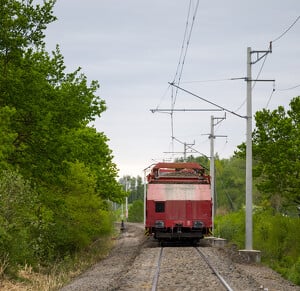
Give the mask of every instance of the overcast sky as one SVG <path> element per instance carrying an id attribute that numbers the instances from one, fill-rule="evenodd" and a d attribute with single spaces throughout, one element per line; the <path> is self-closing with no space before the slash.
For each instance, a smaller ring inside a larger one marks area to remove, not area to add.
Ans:
<path id="1" fill-rule="evenodd" d="M 211 116 L 223 117 L 225 112 L 175 112 L 173 120 L 174 139 L 172 144 L 171 118 L 169 114 L 156 112 L 151 114 L 150 109 L 171 109 L 171 89 L 167 82 L 173 81 L 179 58 L 188 14 L 189 0 L 154 0 L 150 1 L 136 0 L 58 0 L 53 13 L 58 17 L 57 21 L 49 25 L 46 34 L 47 50 L 52 51 L 58 43 L 65 58 L 68 73 L 80 67 L 89 80 L 98 80 L 100 84 L 98 95 L 107 102 L 107 111 L 93 124 L 99 132 L 104 132 L 110 140 L 109 145 L 113 152 L 114 160 L 120 170 L 120 175 L 143 175 L 143 169 L 155 162 L 183 155 L 181 154 L 171 155 L 171 151 L 182 152 L 184 148 L 183 143 L 194 144 L 194 149 L 210 157 L 210 142 L 207 135 L 210 131 Z M 246 77 L 246 55 L 247 47 L 257 50 L 268 50 L 270 41 L 276 40 L 300 15 L 300 0 L 254 0 L 250 1 L 232 0 L 220 0 L 204 1 L 200 0 L 181 78 L 182 87 L 210 101 L 244 116 L 246 112 L 246 83 L 243 79 L 233 81 L 228 79 Z M 275 84 L 271 82 L 257 82 L 253 90 L 253 113 L 266 107 L 272 110 L 282 105 L 287 108 L 291 99 L 299 94 L 300 87 L 288 90 L 282 90 L 300 85 L 300 19 L 286 34 L 273 43 L 273 52 L 268 55 L 259 78 L 264 79 L 276 79 Z M 215 127 L 215 134 L 228 136 L 215 138 L 215 150 L 221 158 L 229 158 L 246 137 L 246 120 L 228 113 L 225 120 Z M 189 94 L 179 91 L 175 103 L 175 109 L 206 109 L 215 107 Z M 252 77 L 255 79 L 264 61 L 264 59 L 252 66 Z M 193 0 L 191 10 L 193 14 L 197 1 Z M 274 86 L 276 90 L 269 101 Z"/>

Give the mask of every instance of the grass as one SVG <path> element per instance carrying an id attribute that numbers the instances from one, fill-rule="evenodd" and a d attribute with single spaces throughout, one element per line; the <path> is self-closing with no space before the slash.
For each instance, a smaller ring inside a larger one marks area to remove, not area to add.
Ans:
<path id="1" fill-rule="evenodd" d="M 57 262 L 50 267 L 40 267 L 37 272 L 29 265 L 25 264 L 18 272 L 16 278 L 10 278 L 4 275 L 4 272 L 7 267 L 8 262 L 4 260 L 0 261 L 0 290 L 25 291 L 37 291 L 46 290 L 50 291 L 57 290 L 69 282 L 74 278 L 102 259 L 106 257 L 114 244 L 114 239 L 110 237 L 106 237 L 97 240 L 85 250 L 77 254 L 73 257 L 69 256 L 64 258 L 61 262 Z"/>

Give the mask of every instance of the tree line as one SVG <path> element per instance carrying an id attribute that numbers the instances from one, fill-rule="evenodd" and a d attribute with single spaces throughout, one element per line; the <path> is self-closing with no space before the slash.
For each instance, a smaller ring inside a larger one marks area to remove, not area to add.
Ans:
<path id="1" fill-rule="evenodd" d="M 107 143 L 108 139 L 103 132 L 98 132 L 90 124 L 106 110 L 105 101 L 96 94 L 100 84 L 96 81 L 89 82 L 80 68 L 68 73 L 64 64 L 64 59 L 58 46 L 50 53 L 46 51 L 44 39 L 47 25 L 57 19 L 52 13 L 56 0 L 51 0 L 35 5 L 32 0 L 2 0 L 0 11 L 0 262 L 9 262 L 8 266 L 12 268 L 25 262 L 34 265 L 50 262 L 71 254 L 87 246 L 94 240 L 112 230 L 112 216 L 110 208 L 110 201 L 120 202 L 126 194 L 117 180 L 117 167 L 114 163 L 112 152 Z"/>

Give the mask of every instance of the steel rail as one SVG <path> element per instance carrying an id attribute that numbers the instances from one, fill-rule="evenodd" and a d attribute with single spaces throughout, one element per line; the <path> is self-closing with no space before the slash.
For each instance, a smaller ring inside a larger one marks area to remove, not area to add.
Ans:
<path id="1" fill-rule="evenodd" d="M 203 253 L 199 248 L 195 247 L 196 250 L 199 254 L 204 260 L 210 268 L 215 275 L 216 275 L 223 285 L 228 291 L 233 291 L 233 290 L 225 280 L 216 270 L 210 263 L 206 256 Z"/>
<path id="2" fill-rule="evenodd" d="M 159 257 L 158 259 L 157 266 L 154 278 L 153 277 L 152 287 L 151 291 L 156 291 L 157 289 L 158 282 L 160 269 L 162 257 L 163 249 L 163 247 L 161 247 L 160 250 Z"/>

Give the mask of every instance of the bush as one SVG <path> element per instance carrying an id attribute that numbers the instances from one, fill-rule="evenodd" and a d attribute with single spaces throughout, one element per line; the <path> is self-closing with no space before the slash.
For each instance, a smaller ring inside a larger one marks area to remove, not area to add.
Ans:
<path id="1" fill-rule="evenodd" d="M 10 171 L 2 171 L 0 178 L 0 256 L 0 260 L 6 258 L 9 262 L 9 268 L 14 268 L 17 264 L 21 264 L 25 262 L 32 263 L 34 252 L 32 245 L 33 236 L 32 229 L 37 220 L 35 213 L 36 194 L 34 190 L 30 187 L 29 183 L 24 180 L 21 175 L 16 172 Z"/>
<path id="2" fill-rule="evenodd" d="M 287 278 L 291 281 L 298 285 L 300 285 L 300 256 L 298 256 L 298 260 L 295 263 L 290 269 L 286 269 L 288 270 L 287 274 Z"/>
<path id="3" fill-rule="evenodd" d="M 144 205 L 143 201 L 139 200 L 135 200 L 137 201 L 134 201 L 129 210 L 128 217 L 128 221 L 131 222 L 143 222 L 144 216 Z"/>
<path id="4" fill-rule="evenodd" d="M 253 242 L 254 248 L 262 251 L 262 261 L 274 269 L 286 278 L 299 285 L 300 283 L 300 227 L 300 219 L 298 218 L 284 216 L 280 214 L 272 214 L 271 212 L 262 210 L 256 210 L 253 215 Z M 217 216 L 215 220 L 215 226 L 216 234 L 238 245 L 238 247 L 243 248 L 245 239 L 245 216 L 244 211 L 239 211 L 223 216 Z"/>
<path id="5" fill-rule="evenodd" d="M 245 213 L 242 209 L 241 211 L 235 212 L 230 213 L 224 216 L 217 216 L 215 219 L 215 236 L 218 236 L 226 239 L 238 245 L 239 248 L 243 248 L 245 244 Z"/>

